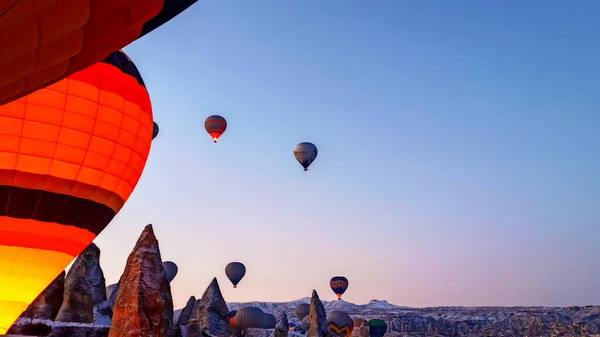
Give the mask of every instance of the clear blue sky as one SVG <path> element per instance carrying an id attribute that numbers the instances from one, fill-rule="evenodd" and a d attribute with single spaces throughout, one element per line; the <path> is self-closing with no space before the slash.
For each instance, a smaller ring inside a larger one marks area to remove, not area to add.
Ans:
<path id="1" fill-rule="evenodd" d="M 600 1 L 357 1 L 201 0 L 167 25 L 125 48 L 144 76 L 162 132 L 153 145 L 145 173 L 127 205 L 97 241 L 103 252 L 102 262 L 109 284 L 118 280 L 128 254 L 144 225 L 153 222 L 165 260 L 177 261 L 181 270 L 172 287 L 178 308 L 192 295 L 200 296 L 214 275 L 218 277 L 227 301 L 284 301 L 308 296 L 314 288 L 327 300 L 335 299 L 327 280 L 338 273 L 351 281 L 344 299 L 360 304 L 377 297 L 401 305 L 571 305 L 600 303 L 600 43 Z M 306 173 L 291 154 L 296 143 L 309 140 L 319 147 L 319 157 Z M 226 133 L 215 146 L 203 129 L 203 120 L 212 113 L 223 114 L 230 124 Z M 237 290 L 232 289 L 223 272 L 226 262 L 244 261 L 249 271 Z"/>

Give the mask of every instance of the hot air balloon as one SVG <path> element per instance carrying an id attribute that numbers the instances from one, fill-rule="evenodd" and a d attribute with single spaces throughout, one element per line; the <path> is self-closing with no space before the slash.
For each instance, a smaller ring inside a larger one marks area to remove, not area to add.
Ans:
<path id="1" fill-rule="evenodd" d="M 210 115 L 205 121 L 205 128 L 215 143 L 217 143 L 217 141 L 225 131 L 227 127 L 227 122 L 222 116 L 216 115 Z"/>
<path id="2" fill-rule="evenodd" d="M 296 315 L 299 321 L 302 321 L 310 312 L 310 304 L 304 303 L 302 303 L 297 306 L 295 310 Z"/>
<path id="3" fill-rule="evenodd" d="M 310 316 L 306 316 L 301 322 L 301 329 L 305 331 L 308 331 L 310 327 Z"/>
<path id="4" fill-rule="evenodd" d="M 258 308 L 254 307 L 243 307 L 238 310 L 235 316 L 235 326 L 242 329 L 253 328 L 261 328 L 264 324 L 264 314 L 262 310 Z"/>
<path id="5" fill-rule="evenodd" d="M 150 151 L 152 132 L 152 112 L 150 98 L 138 70 L 125 53 L 118 51 L 101 61 L 54 84 L 8 104 L 0 105 L 0 251 L 0 334 L 4 334 L 21 313 L 110 222 L 128 199 L 140 178 Z"/>
<path id="6" fill-rule="evenodd" d="M 165 270 L 167 279 L 170 283 L 175 278 L 178 272 L 178 267 L 174 262 L 170 261 L 166 261 L 162 263 Z"/>
<path id="7" fill-rule="evenodd" d="M 233 288 L 237 288 L 237 285 L 242 279 L 245 276 L 246 270 L 245 266 L 242 263 L 238 262 L 231 262 L 226 266 L 225 271 L 226 275 L 233 285 Z"/>
<path id="8" fill-rule="evenodd" d="M 303 142 L 298 144 L 297 144 L 294 150 L 294 155 L 297 161 L 301 164 L 305 171 L 307 171 L 309 166 L 312 164 L 317 157 L 318 153 L 317 147 L 313 144 L 309 142 Z"/>
<path id="9" fill-rule="evenodd" d="M 155 122 L 153 122 L 153 126 L 152 139 L 153 140 L 156 138 L 159 133 L 159 127 L 157 123 Z"/>
<path id="10" fill-rule="evenodd" d="M 343 294 L 347 289 L 349 285 L 348 279 L 342 276 L 336 276 L 330 279 L 330 286 L 333 291 L 337 296 L 339 301 L 341 298 Z"/>
<path id="11" fill-rule="evenodd" d="M 372 337 L 382 337 L 386 334 L 387 330 L 387 325 L 385 321 L 380 319 L 372 319 L 368 321 L 369 325 L 369 336 Z"/>
<path id="12" fill-rule="evenodd" d="M 275 316 L 269 313 L 264 313 L 263 320 L 263 324 L 261 327 L 264 329 L 275 329 L 277 322 L 277 320 Z"/>
<path id="13" fill-rule="evenodd" d="M 349 337 L 351 334 L 354 327 L 353 321 L 349 315 L 345 312 L 337 310 L 327 313 L 327 317 L 328 325 L 330 330 L 334 336 L 345 337 Z"/>
<path id="14" fill-rule="evenodd" d="M 36 1 L 0 0 L 0 104 L 3 105 L 56 82 L 78 71 L 97 63 L 111 54 L 164 24 L 194 4 L 198 0 L 101 0 L 66 0 Z"/>
<path id="15" fill-rule="evenodd" d="M 237 310 L 232 310 L 234 311 L 230 311 L 227 316 L 229 319 L 231 327 L 232 326 L 236 326 L 235 315 L 237 314 Z"/>

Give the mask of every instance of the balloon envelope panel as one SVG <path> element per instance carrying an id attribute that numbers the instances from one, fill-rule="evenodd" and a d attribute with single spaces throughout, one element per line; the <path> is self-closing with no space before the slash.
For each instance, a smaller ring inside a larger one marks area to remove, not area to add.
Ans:
<path id="1" fill-rule="evenodd" d="M 0 334 L 4 333 L 19 315 L 52 280 L 107 226 L 129 197 L 142 174 L 151 145 L 152 127 L 152 110 L 149 96 L 137 69 L 123 52 L 115 52 L 104 60 L 46 88 L 10 103 L 0 106 Z"/>
<path id="2" fill-rule="evenodd" d="M 0 18 L 0 44 L 2 52 L 0 56 L 0 106 L 60 80 L 101 60 L 172 19 L 198 0 L 44 0 L 28 1 L 0 0 L 0 14 L 6 11 Z"/>

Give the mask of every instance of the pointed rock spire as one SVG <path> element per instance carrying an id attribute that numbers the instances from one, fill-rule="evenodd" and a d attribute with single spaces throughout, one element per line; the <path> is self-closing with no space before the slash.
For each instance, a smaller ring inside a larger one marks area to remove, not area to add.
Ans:
<path id="1" fill-rule="evenodd" d="M 313 290 L 311 298 L 310 307 L 310 326 L 306 337 L 333 337 L 333 336 L 328 326 L 327 321 L 325 309 L 322 302 L 321 302 L 316 290 Z"/>
<path id="2" fill-rule="evenodd" d="M 113 311 L 112 325 L 108 337 L 144 336 L 151 337 L 166 337 L 172 325 L 173 313 L 173 306 L 170 288 L 162 262 L 158 241 L 153 231 L 152 225 L 147 225 L 144 229 L 128 258 L 125 270 L 119 282 L 119 288 Z"/>
<path id="3" fill-rule="evenodd" d="M 201 332 L 214 336 L 228 336 L 229 322 L 227 305 L 220 290 L 217 279 L 213 277 L 213 279 L 204 293 L 201 299 L 197 301 L 197 309 L 192 314 L 192 316 L 188 324 L 190 333 L 196 335 L 197 335 Z"/>

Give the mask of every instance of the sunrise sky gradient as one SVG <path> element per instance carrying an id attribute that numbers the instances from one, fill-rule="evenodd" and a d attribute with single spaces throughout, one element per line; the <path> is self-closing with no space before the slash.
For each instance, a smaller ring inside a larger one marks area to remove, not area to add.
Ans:
<path id="1" fill-rule="evenodd" d="M 364 1 L 330 0 L 326 1 L 202 0 L 171 22 L 124 49 L 141 71 L 153 101 L 155 119 L 161 127 L 138 187 L 115 220 L 95 241 L 103 251 L 102 262 L 108 285 L 117 281 L 135 241 L 146 224 L 153 223 L 164 259 L 176 261 L 181 271 L 172 284 L 176 307 L 182 307 L 190 295 L 201 296 L 212 277 L 217 276 L 227 301 L 286 301 L 308 296 L 314 288 L 325 301 L 336 298 L 328 284 L 330 276 L 345 275 L 351 284 L 343 299 L 360 304 L 375 298 L 410 306 L 467 305 L 579 305 L 600 303 L 600 83 L 600 1 Z M 291 151 L 301 141 L 311 141 L 319 147 L 319 156 L 308 172 L 303 172 Z M 227 131 L 215 145 L 202 127 L 209 114 L 222 114 L 230 123 Z M 229 261 L 243 261 L 249 270 L 237 289 L 232 289 L 223 271 Z"/>

